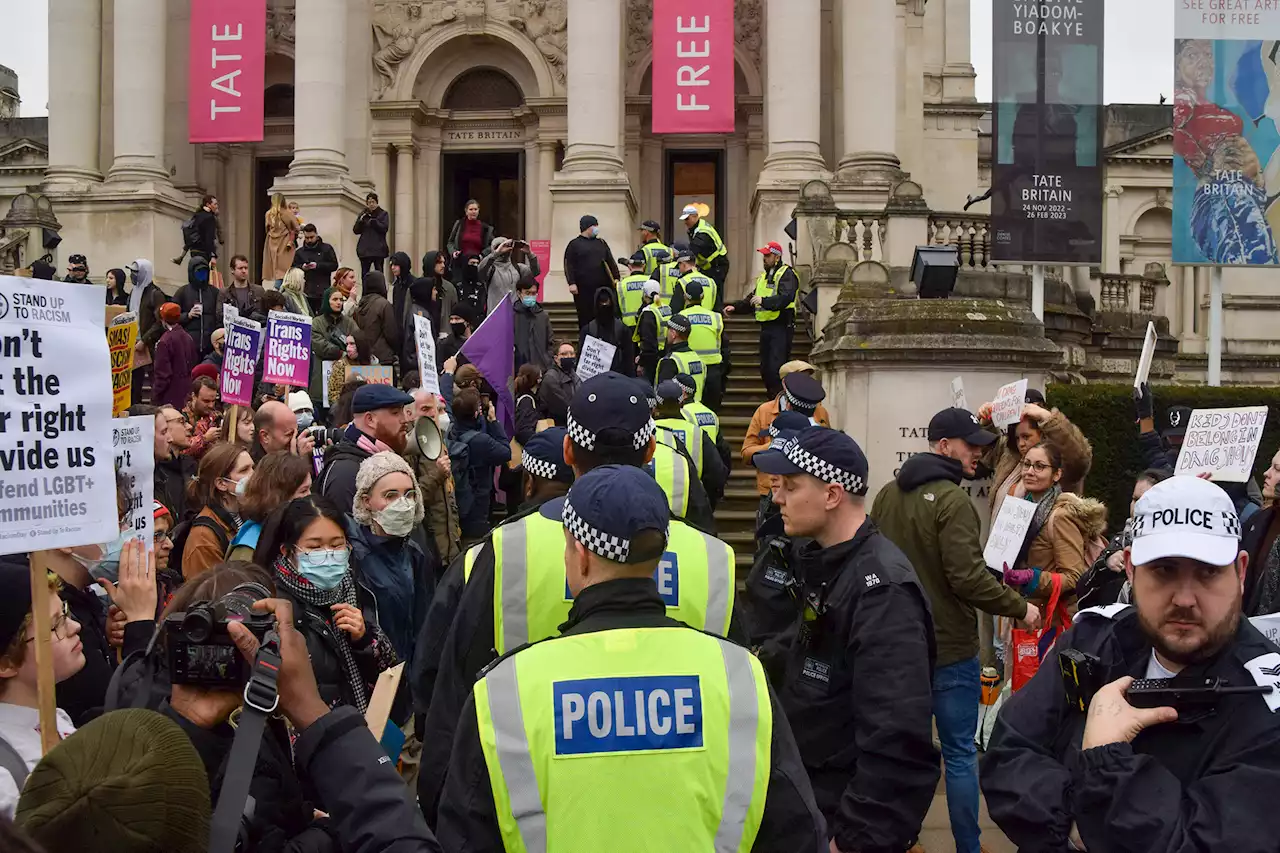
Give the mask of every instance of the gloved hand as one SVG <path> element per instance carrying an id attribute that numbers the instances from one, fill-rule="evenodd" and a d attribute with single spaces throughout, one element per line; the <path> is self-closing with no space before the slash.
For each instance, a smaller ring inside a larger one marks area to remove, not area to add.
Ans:
<path id="1" fill-rule="evenodd" d="M 1039 580 L 1040 570 L 1036 568 L 1028 568 L 1024 569 L 1015 569 L 1004 571 L 1004 579 L 1007 584 L 1011 586 L 1030 586 L 1031 590 L 1037 588 Z"/>
<path id="2" fill-rule="evenodd" d="M 1154 402 L 1151 388 L 1149 383 L 1143 383 L 1140 388 L 1133 389 L 1133 395 L 1135 410 L 1135 420 L 1149 419 L 1153 418 L 1153 406 Z"/>

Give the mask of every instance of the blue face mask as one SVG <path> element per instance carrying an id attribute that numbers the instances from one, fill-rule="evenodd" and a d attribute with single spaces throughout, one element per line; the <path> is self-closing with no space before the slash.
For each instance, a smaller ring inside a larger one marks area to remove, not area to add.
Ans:
<path id="1" fill-rule="evenodd" d="M 297 421 L 299 430 L 304 430 L 312 426 L 314 419 L 313 413 L 304 411 L 297 414 Z"/>
<path id="2" fill-rule="evenodd" d="M 534 307 L 537 303 L 536 295 L 526 295 L 521 297 L 522 303 L 527 307 Z"/>
<path id="3" fill-rule="evenodd" d="M 340 584 L 348 569 L 350 551 L 346 548 L 338 549 L 323 549 L 311 551 L 297 551 L 297 571 L 316 587 L 322 590 L 332 590 Z"/>
<path id="4" fill-rule="evenodd" d="M 89 559 L 73 553 L 72 557 L 89 571 L 92 578 L 96 580 L 102 578 L 114 583 L 118 582 L 119 570 L 119 565 L 123 544 L 136 535 L 131 530 L 122 532 L 111 542 L 99 546 L 102 550 L 102 557 L 96 560 Z"/>
<path id="5" fill-rule="evenodd" d="M 599 236 L 600 230 L 598 226 L 592 226 L 590 230 L 590 235 L 594 238 Z"/>

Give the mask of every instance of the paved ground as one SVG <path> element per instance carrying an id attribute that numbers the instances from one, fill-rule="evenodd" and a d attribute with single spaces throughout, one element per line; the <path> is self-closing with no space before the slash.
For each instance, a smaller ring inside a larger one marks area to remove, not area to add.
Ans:
<path id="1" fill-rule="evenodd" d="M 927 853 L 955 853 L 955 846 L 950 830 L 945 797 L 944 784 L 940 782 L 924 824 L 921 835 L 920 842 Z M 995 826 L 988 815 L 984 801 L 980 815 L 980 825 L 982 833 L 982 844 L 989 853 L 1016 853 L 1016 848 Z"/>

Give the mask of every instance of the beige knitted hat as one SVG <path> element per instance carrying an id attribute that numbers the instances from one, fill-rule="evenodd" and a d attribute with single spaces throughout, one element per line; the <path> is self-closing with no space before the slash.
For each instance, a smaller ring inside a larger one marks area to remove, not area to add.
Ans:
<path id="1" fill-rule="evenodd" d="M 372 513 L 367 504 L 368 495 L 379 480 L 387 474 L 398 472 L 407 475 L 414 484 L 413 499 L 415 506 L 415 524 L 421 523 L 425 514 L 421 494 L 413 470 L 403 458 L 391 451 L 383 451 L 373 455 L 363 461 L 356 476 L 356 490 L 353 503 L 353 516 L 358 523 L 372 528 L 373 522 Z"/>

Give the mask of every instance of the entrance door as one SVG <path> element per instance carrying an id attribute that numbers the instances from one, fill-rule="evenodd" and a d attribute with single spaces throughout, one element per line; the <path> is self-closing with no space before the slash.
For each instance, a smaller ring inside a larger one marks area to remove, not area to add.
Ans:
<path id="1" fill-rule="evenodd" d="M 473 198 L 479 203 L 481 220 L 495 227 L 495 236 L 525 238 L 524 219 L 523 151 L 506 152 L 446 152 L 442 154 L 442 205 L 440 247 L 444 247 L 453 223 L 463 216 L 466 201 Z"/>
<path id="2" fill-rule="evenodd" d="M 668 150 L 667 155 L 665 194 L 670 201 L 665 215 L 664 232 L 672 242 L 685 242 L 686 231 L 679 219 L 683 207 L 689 204 L 700 203 L 707 205 L 709 212 L 705 218 L 723 234 L 726 224 L 720 220 L 719 201 L 724 198 L 724 183 L 723 152 L 716 150 L 705 151 L 693 150 Z"/>
<path id="3" fill-rule="evenodd" d="M 265 243 L 265 216 L 270 206 L 269 190 L 276 180 L 286 175 L 291 161 L 290 157 L 278 157 L 260 158 L 256 160 L 256 171 L 253 189 L 253 217 L 254 251 L 250 257 L 251 281 L 262 281 L 262 260 Z"/>

